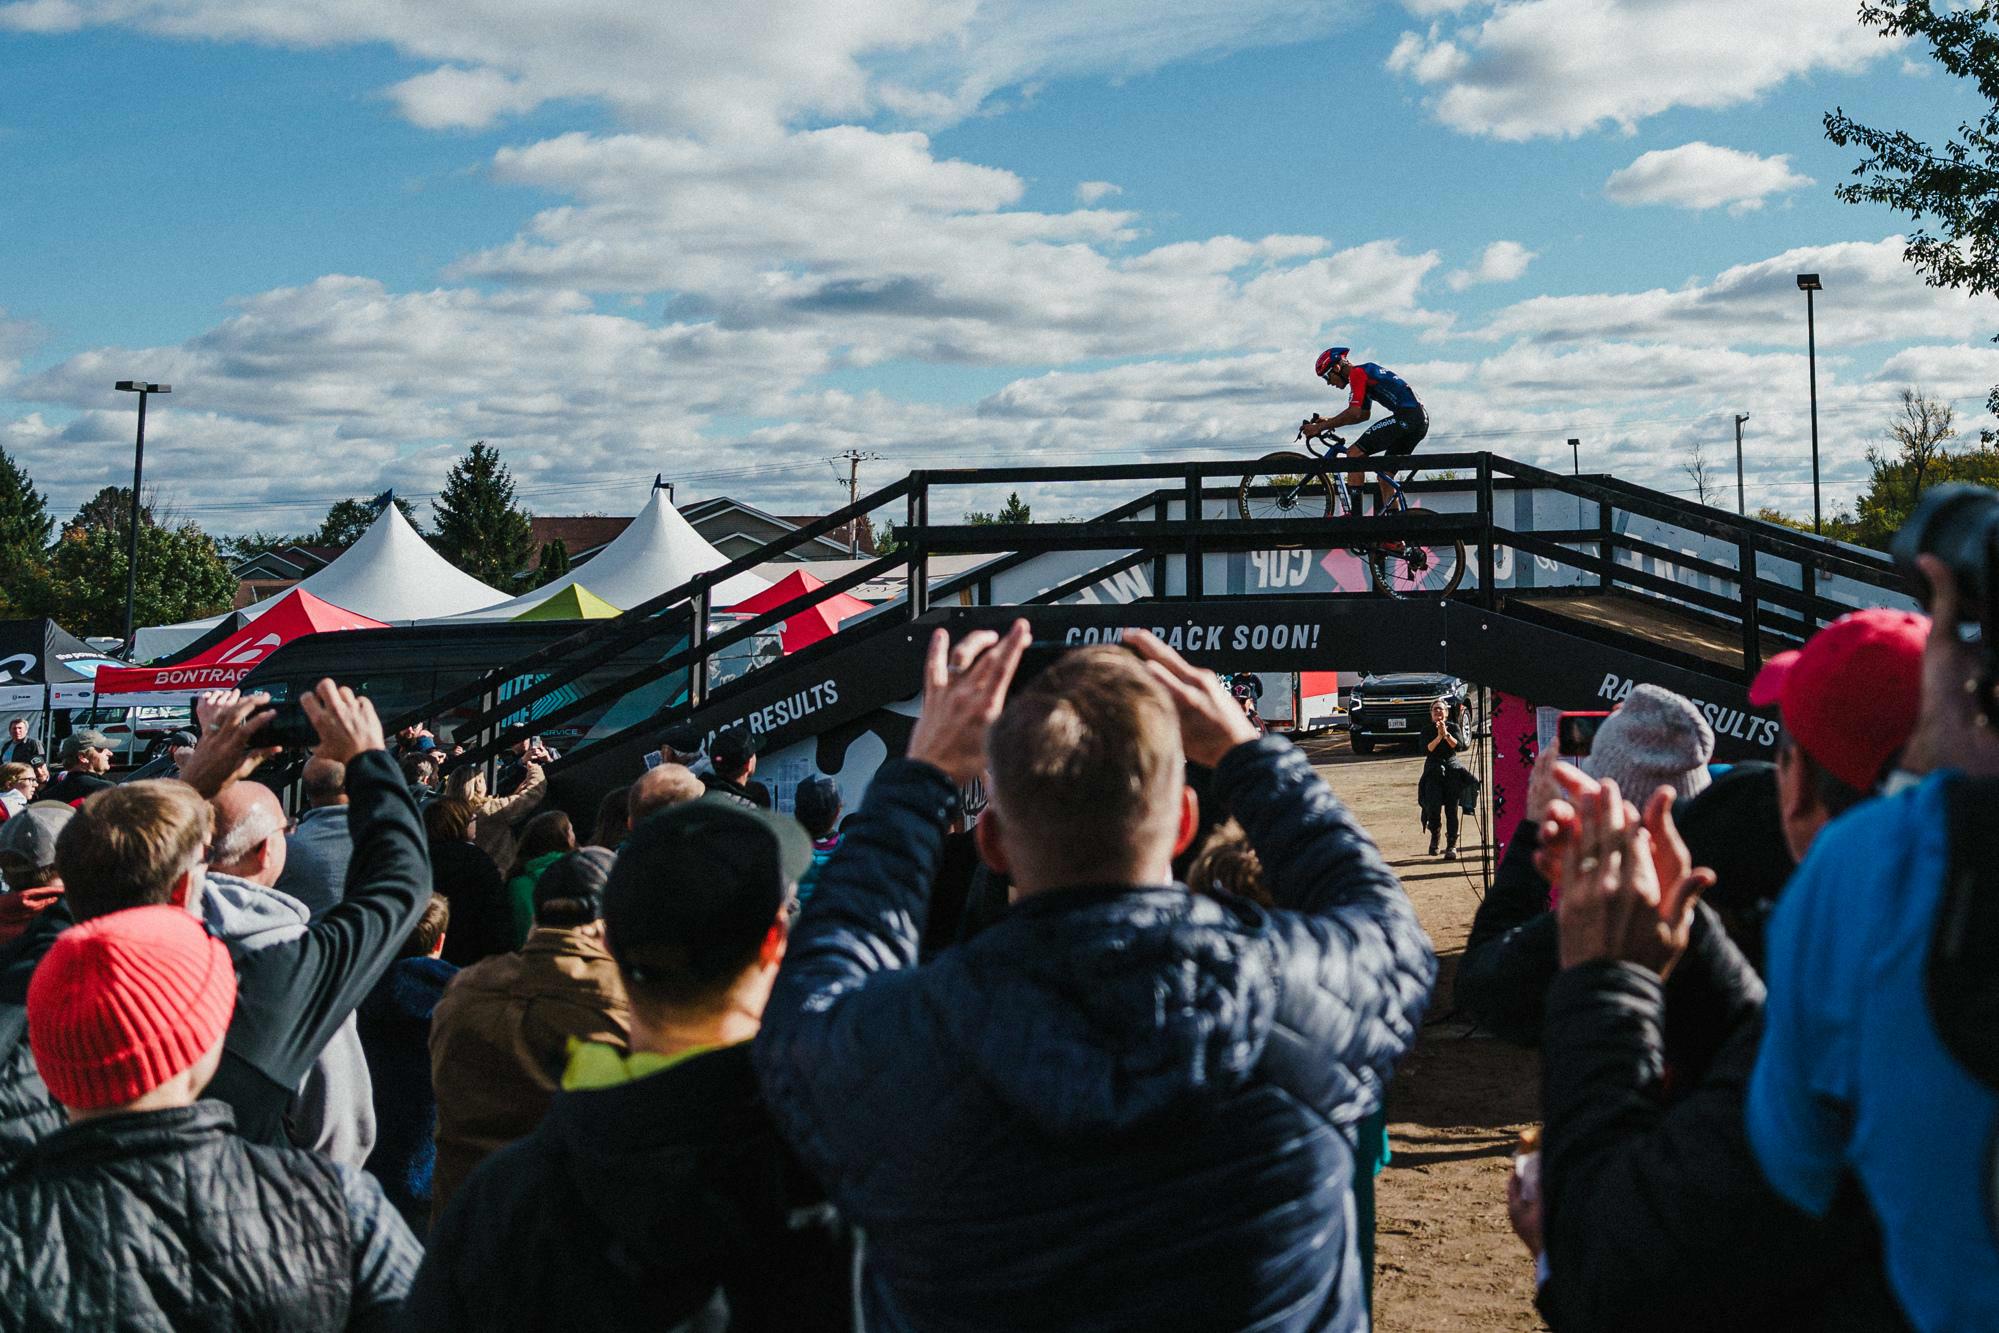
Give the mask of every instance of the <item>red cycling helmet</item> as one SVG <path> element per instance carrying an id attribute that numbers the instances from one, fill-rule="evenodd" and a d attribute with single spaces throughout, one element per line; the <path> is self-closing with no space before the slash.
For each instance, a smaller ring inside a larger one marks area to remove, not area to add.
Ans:
<path id="1" fill-rule="evenodd" d="M 1348 355 L 1351 348 L 1343 347 L 1331 347 L 1322 352 L 1317 359 L 1315 367 L 1316 376 L 1323 380 L 1327 377 L 1336 361 Z"/>

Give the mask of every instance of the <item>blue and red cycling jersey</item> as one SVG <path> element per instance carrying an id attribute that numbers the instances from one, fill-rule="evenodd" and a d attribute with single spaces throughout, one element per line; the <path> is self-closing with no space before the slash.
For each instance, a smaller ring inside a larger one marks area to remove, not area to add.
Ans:
<path id="1" fill-rule="evenodd" d="M 1398 375 L 1374 362 L 1350 367 L 1348 383 L 1351 407 L 1359 409 L 1365 401 L 1375 403 L 1394 415 L 1422 413 L 1422 405 L 1408 384 Z"/>

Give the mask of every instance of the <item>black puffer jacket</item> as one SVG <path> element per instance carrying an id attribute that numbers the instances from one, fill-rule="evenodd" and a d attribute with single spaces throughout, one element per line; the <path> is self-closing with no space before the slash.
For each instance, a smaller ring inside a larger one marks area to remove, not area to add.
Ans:
<path id="1" fill-rule="evenodd" d="M 69 922 L 68 906 L 59 899 L 0 953 L 0 1172 L 28 1151 L 32 1145 L 67 1122 L 63 1112 L 50 1095 L 35 1066 L 27 1032 L 26 995 L 34 968 Z"/>
<path id="2" fill-rule="evenodd" d="M 1436 963 L 1407 898 L 1368 837 L 1290 743 L 1274 737 L 1238 746 L 1217 767 L 1213 793 L 1243 823 L 1282 911 L 1190 895 L 1183 887 L 1065 889 L 1025 898 L 976 938 L 917 968 L 917 945 L 954 790 L 940 771 L 903 760 L 884 766 L 798 922 L 754 1052 L 779 1127 L 866 1236 L 866 1312 L 870 1329 L 1259 1329 L 1276 1333 L 1366 1326 L 1350 1213 L 1354 1124 L 1379 1105 L 1385 1080 L 1414 1039 Z"/>
<path id="3" fill-rule="evenodd" d="M 1656 974 L 1641 966 L 1600 961 L 1564 970 L 1550 986 L 1543 1056 L 1545 1117 L 1542 1180 L 1549 1275 L 1538 1301 L 1553 1330 L 1647 1331 L 1898 1330 L 1906 1326 L 1886 1286 L 1875 1228 L 1860 1195 L 1849 1185 L 1822 1223 L 1791 1207 L 1767 1186 L 1746 1138 L 1744 1104 L 1761 1029 L 1762 985 L 1706 906 L 1686 963 L 1706 982 L 1698 988 L 1677 984 L 1670 1004 L 1702 1004 L 1721 1043 L 1698 1081 L 1674 1077 L 1681 1093 L 1669 1103 L 1664 1095 L 1666 994 Z"/>
<path id="4" fill-rule="evenodd" d="M 334 1330 L 390 1327 L 416 1265 L 416 1245 L 372 1181 L 303 1150 L 254 1147 L 236 1136 L 228 1107 L 202 1101 L 190 1107 L 113 1116 L 68 1126 L 40 1142 L 0 1186 L 0 1330 Z"/>

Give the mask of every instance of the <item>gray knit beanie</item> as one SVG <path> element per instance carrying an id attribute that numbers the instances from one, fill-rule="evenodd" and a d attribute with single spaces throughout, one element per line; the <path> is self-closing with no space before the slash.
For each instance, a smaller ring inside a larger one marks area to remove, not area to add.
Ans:
<path id="1" fill-rule="evenodd" d="M 1602 722 L 1590 752 L 1579 765 L 1591 778 L 1615 781 L 1624 796 L 1641 809 L 1659 785 L 1673 787 L 1681 800 L 1705 790 L 1712 780 L 1706 766 L 1713 755 L 1715 739 L 1709 723 L 1689 699 L 1653 684 L 1636 685 L 1618 709 Z"/>

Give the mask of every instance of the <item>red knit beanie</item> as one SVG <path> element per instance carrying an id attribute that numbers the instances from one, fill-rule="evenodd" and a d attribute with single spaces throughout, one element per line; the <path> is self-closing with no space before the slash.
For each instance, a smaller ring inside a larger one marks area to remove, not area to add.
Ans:
<path id="1" fill-rule="evenodd" d="M 196 1064 L 227 1030 L 235 1002 L 236 980 L 228 951 L 184 909 L 168 906 L 146 906 L 111 913 L 65 930 L 34 970 L 28 993 L 29 1037 L 37 1068 L 54 1098 L 66 1107 L 86 1110 L 113 1107 L 133 1101 Z"/>

